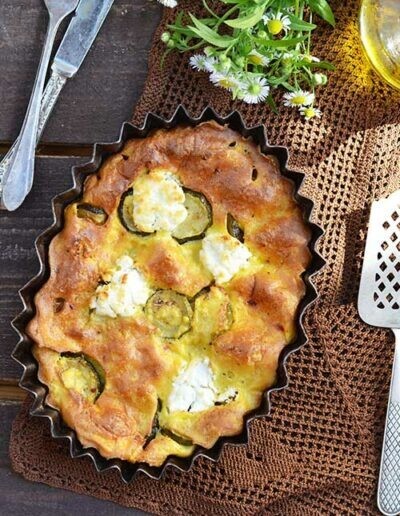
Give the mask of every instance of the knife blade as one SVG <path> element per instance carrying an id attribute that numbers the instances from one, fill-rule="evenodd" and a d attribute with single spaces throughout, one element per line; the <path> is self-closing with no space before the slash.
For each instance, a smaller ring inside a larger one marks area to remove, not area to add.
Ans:
<path id="1" fill-rule="evenodd" d="M 53 62 L 52 69 L 55 73 L 70 78 L 76 74 L 85 58 L 95 39 L 114 1 L 115 0 L 81 0 L 79 4 L 74 17 L 71 21 L 66 33 L 60 45 Z"/>
<path id="2" fill-rule="evenodd" d="M 40 117 L 37 136 L 37 143 L 38 143 L 51 113 L 66 82 L 76 74 L 90 49 L 115 0 L 81 0 L 69 25 L 52 63 L 52 73 L 42 97 Z M 2 186 L 5 182 L 7 172 L 14 150 L 13 145 L 0 163 L 0 197 L 2 190 Z"/>

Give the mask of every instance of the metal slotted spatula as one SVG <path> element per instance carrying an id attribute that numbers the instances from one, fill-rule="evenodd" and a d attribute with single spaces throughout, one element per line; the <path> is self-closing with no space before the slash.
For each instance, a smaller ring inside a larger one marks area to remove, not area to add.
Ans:
<path id="1" fill-rule="evenodd" d="M 395 336 L 395 349 L 390 392 L 389 396 L 378 486 L 378 507 L 384 515 L 394 515 L 400 513 L 400 189 L 387 198 L 372 203 L 358 299 L 358 308 L 361 318 L 370 325 L 392 329 Z"/>

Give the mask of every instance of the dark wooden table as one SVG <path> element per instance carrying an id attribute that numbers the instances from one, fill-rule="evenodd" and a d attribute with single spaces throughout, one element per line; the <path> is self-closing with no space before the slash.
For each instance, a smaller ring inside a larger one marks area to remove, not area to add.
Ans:
<path id="1" fill-rule="evenodd" d="M 14 213 L 0 212 L 0 514 L 37 516 L 77 514 L 86 515 L 105 515 L 140 514 L 109 503 L 28 482 L 11 470 L 8 454 L 8 442 L 11 425 L 25 395 L 16 385 L 22 369 L 9 357 L 18 339 L 9 323 L 21 308 L 18 291 L 38 269 L 34 245 L 35 238 L 52 220 L 50 198 L 71 186 L 71 166 L 86 161 L 91 152 L 91 144 L 96 141 L 111 141 L 116 139 L 122 122 L 130 118 L 134 104 L 140 95 L 147 72 L 147 56 L 154 30 L 158 22 L 161 9 L 155 0 L 116 0 L 113 7 L 92 49 L 77 75 L 66 87 L 47 127 L 38 151 L 34 187 L 23 206 Z M 46 26 L 46 13 L 42 0 L 0 0 L 0 155 L 5 153 L 19 132 L 35 76 Z"/>

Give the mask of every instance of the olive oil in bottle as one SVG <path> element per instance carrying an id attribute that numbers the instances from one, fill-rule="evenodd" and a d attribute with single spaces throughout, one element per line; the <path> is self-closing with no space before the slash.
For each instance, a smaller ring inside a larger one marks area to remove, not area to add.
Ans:
<path id="1" fill-rule="evenodd" d="M 362 0 L 359 20 L 360 28 L 361 41 L 367 57 L 370 63 L 377 73 L 387 82 L 394 87 L 400 90 L 400 0 Z"/>

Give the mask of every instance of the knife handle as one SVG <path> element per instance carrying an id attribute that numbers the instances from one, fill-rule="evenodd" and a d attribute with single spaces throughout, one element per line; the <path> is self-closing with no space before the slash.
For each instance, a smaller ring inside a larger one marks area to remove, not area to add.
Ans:
<path id="1" fill-rule="evenodd" d="M 388 404 L 381 459 L 380 471 L 378 485 L 378 507 L 383 514 L 389 516 L 395 515 L 400 513 L 400 329 L 393 329 L 395 336 L 395 351 L 393 364 L 391 384 Z"/>
<path id="2" fill-rule="evenodd" d="M 40 139 L 46 124 L 51 113 L 54 107 L 63 88 L 67 81 L 67 77 L 60 75 L 56 72 L 53 71 L 44 91 L 41 103 L 41 108 L 39 124 L 37 136 L 37 144 Z"/>
<path id="3" fill-rule="evenodd" d="M 67 82 L 67 78 L 53 71 L 53 72 L 47 84 L 41 100 L 41 105 L 36 144 L 38 144 L 51 113 L 64 86 Z M 2 193 L 2 186 L 4 183 L 4 179 L 5 175 L 14 153 L 18 139 L 17 139 L 4 157 L 0 163 L 0 198 Z M 0 208 L 4 208 L 3 207 L 0 201 Z"/>

